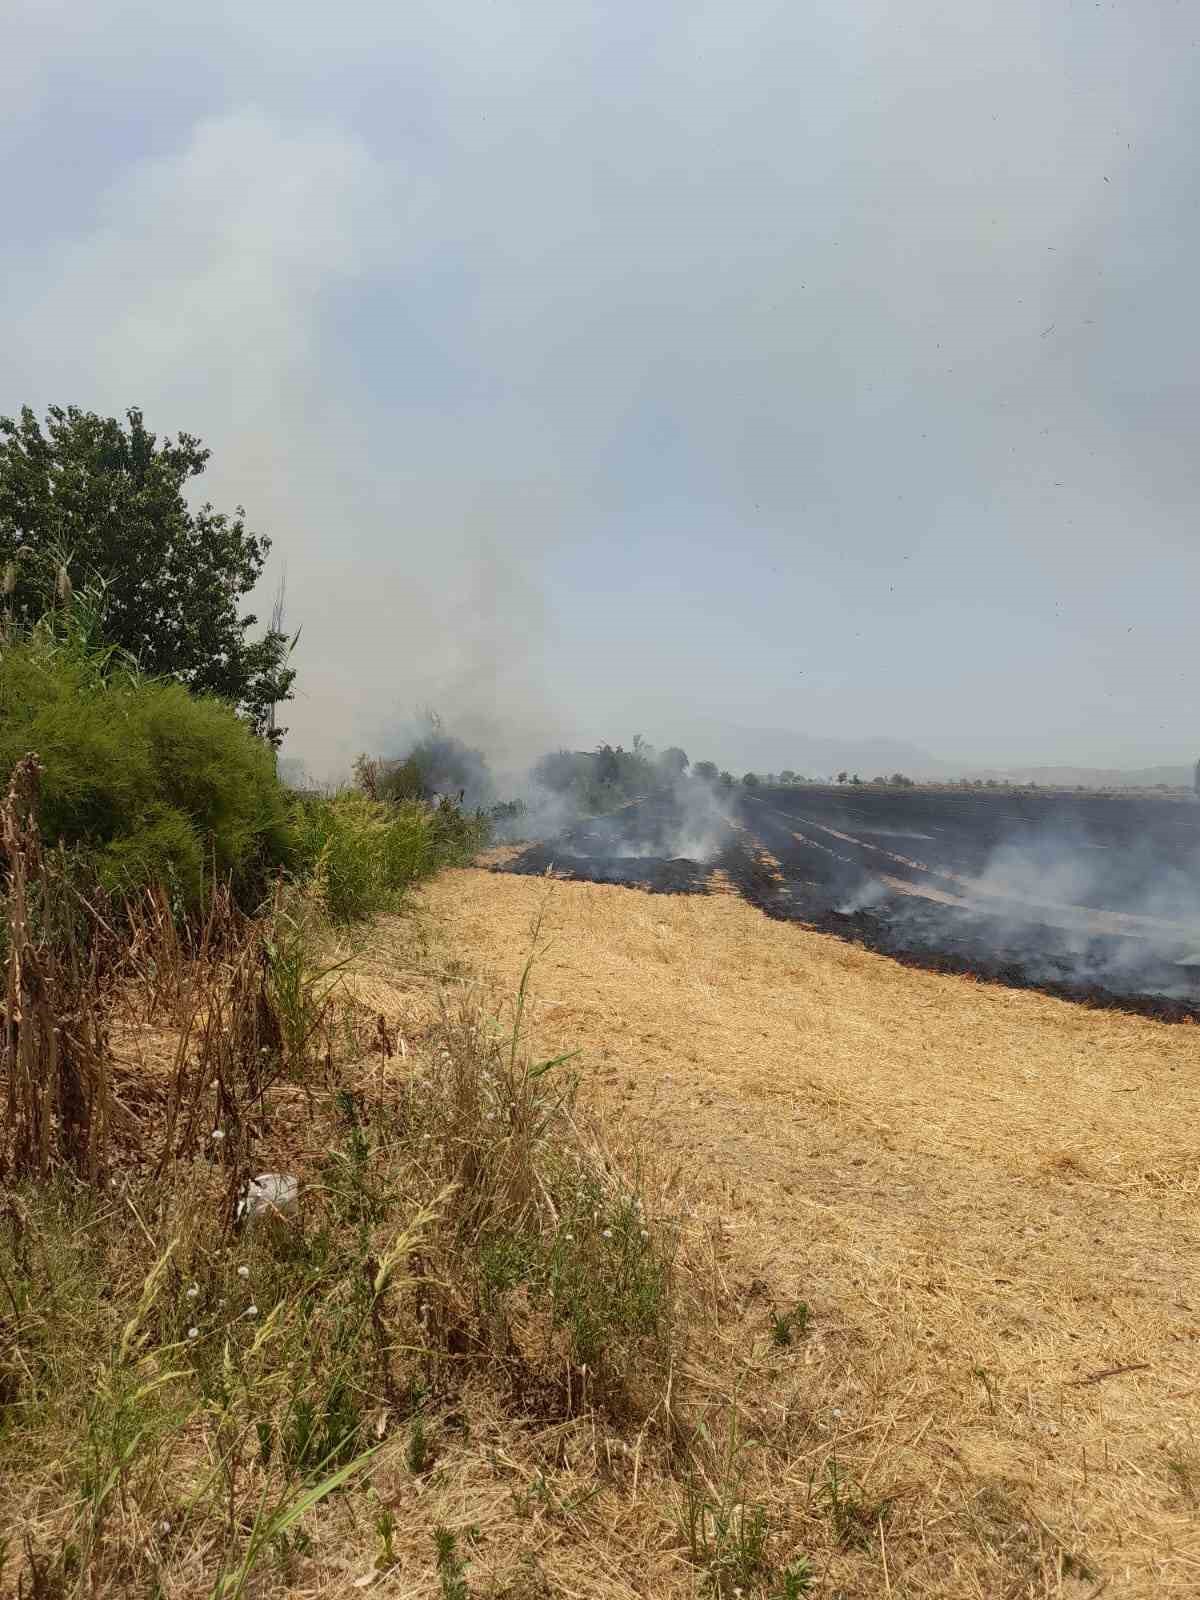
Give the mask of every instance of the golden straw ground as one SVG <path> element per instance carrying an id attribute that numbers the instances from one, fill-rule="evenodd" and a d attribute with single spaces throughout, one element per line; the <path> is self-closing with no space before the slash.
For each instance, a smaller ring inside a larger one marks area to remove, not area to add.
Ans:
<path id="1" fill-rule="evenodd" d="M 615 1143 L 646 1143 L 663 1169 L 675 1167 L 709 1257 L 714 1310 L 709 1347 L 692 1352 L 693 1384 L 727 1400 L 734 1374 L 744 1423 L 761 1447 L 756 1485 L 819 1561 L 831 1591 L 868 1595 L 1194 1595 L 1200 1593 L 1200 1144 L 1197 1111 L 1198 1031 L 1082 1008 L 1041 996 L 913 970 L 759 913 L 731 896 L 678 897 L 464 870 L 445 873 L 422 893 L 435 934 L 511 991 L 528 953 L 530 925 L 549 894 L 545 950 L 535 969 L 535 1028 L 545 1053 L 578 1047 L 585 1094 Z M 819 1488 L 831 1456 L 890 1510 L 868 1553 L 838 1550 Z M 771 1311 L 804 1299 L 812 1309 L 812 1330 L 785 1362 L 766 1357 Z"/>

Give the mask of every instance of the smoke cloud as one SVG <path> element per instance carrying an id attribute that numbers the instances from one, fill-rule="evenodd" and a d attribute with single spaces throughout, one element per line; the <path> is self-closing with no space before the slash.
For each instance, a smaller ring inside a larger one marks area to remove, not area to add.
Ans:
<path id="1" fill-rule="evenodd" d="M 979 872 L 956 872 L 934 857 L 931 865 L 945 886 L 926 899 L 919 884 L 914 892 L 896 894 L 879 878 L 869 878 L 837 908 L 846 915 L 867 910 L 882 920 L 899 947 L 972 953 L 989 966 L 1015 965 L 1029 981 L 1095 986 L 1117 993 L 1137 993 L 1200 1001 L 1200 826 L 1192 829 L 1193 842 L 1166 841 L 1151 834 L 1098 834 L 1069 821 L 1050 821 L 1013 830 L 989 852 Z"/>
<path id="2" fill-rule="evenodd" d="M 1007 980 L 1137 999 L 1168 998 L 1200 1011 L 1200 806 L 1194 802 L 1105 797 L 981 794 L 958 791 L 804 788 L 727 792 L 690 780 L 609 814 L 565 829 L 515 862 L 514 870 L 542 871 L 551 862 L 573 876 L 687 892 L 708 890 L 714 870 L 770 915 L 865 939 L 874 948 Z"/>
<path id="3" fill-rule="evenodd" d="M 782 734 L 740 765 L 802 768 L 790 735 L 867 740 L 889 730 L 942 758 L 996 765 L 1040 760 L 1138 766 L 1190 756 L 1196 718 L 1191 655 L 1200 552 L 1191 533 L 1200 469 L 1191 434 L 1199 367 L 1189 343 L 1197 216 L 1191 200 L 1198 103 L 1178 65 L 1192 48 L 1188 8 L 1162 7 L 1150 28 L 1129 8 L 911 4 L 657 6 L 352 0 L 334 10 L 261 0 L 170 15 L 142 0 L 91 9 L 19 3 L 5 21 L 0 147 L 7 161 L 4 266 L 9 305 L 0 408 L 70 402 L 112 413 L 137 402 L 157 430 L 198 432 L 215 452 L 203 490 L 278 542 L 262 613 L 286 558 L 290 623 L 304 627 L 288 751 L 325 776 L 387 739 L 412 706 L 433 705 L 499 771 L 563 742 L 588 749 L 615 726 L 686 744 L 761 727 Z"/>

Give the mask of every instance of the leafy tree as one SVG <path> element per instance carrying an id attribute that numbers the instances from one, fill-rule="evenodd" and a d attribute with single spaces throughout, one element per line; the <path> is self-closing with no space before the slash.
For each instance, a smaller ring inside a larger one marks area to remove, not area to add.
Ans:
<path id="1" fill-rule="evenodd" d="M 658 760 L 659 765 L 663 772 L 669 776 L 677 777 L 682 775 L 688 768 L 689 762 L 686 752 L 678 747 L 669 747 L 660 753 Z"/>
<path id="2" fill-rule="evenodd" d="M 759 776 L 753 772 L 747 772 L 741 780 L 744 787 L 751 789 L 758 788 L 761 782 Z"/>
<path id="3" fill-rule="evenodd" d="M 620 757 L 624 754 L 623 747 L 619 746 L 614 750 L 608 743 L 599 747 L 596 754 L 595 777 L 599 783 L 615 784 L 619 779 L 621 768 Z"/>
<path id="4" fill-rule="evenodd" d="M 734 787 L 736 781 L 733 776 L 729 771 L 724 770 L 719 773 L 719 781 L 722 787 L 726 789 L 730 789 Z"/>
<path id="5" fill-rule="evenodd" d="M 561 750 L 548 753 L 537 762 L 532 770 L 532 777 L 536 784 L 554 793 L 567 793 L 581 788 L 590 781 L 594 768 L 595 758 L 591 753 Z"/>
<path id="6" fill-rule="evenodd" d="M 796 773 L 790 769 L 785 769 L 779 773 L 779 781 L 783 784 L 788 785 L 793 784 L 796 780 Z"/>
<path id="7" fill-rule="evenodd" d="M 135 407 L 126 413 L 126 424 L 72 407 L 50 407 L 44 428 L 27 405 L 17 420 L 0 416 L 0 556 L 9 615 L 18 626 L 34 623 L 54 596 L 98 579 L 103 590 L 102 629 L 104 641 L 132 655 L 145 675 L 175 678 L 193 692 L 219 697 L 237 706 L 257 730 L 277 744 L 284 731 L 273 727 L 272 707 L 290 698 L 295 673 L 288 663 L 293 643 L 276 627 L 257 640 L 247 637 L 258 618 L 240 612 L 241 601 L 259 581 L 271 541 L 246 529 L 244 508 L 220 514 L 207 502 L 193 512 L 184 498 L 184 486 L 202 473 L 211 453 L 185 432 L 159 442 Z"/>
<path id="8" fill-rule="evenodd" d="M 848 773 L 844 770 L 837 774 L 836 782 L 839 784 L 844 784 L 848 782 Z"/>
<path id="9" fill-rule="evenodd" d="M 374 760 L 362 755 L 356 764 L 356 775 L 360 787 L 374 798 L 399 802 L 462 795 L 465 805 L 472 810 L 489 806 L 495 802 L 494 784 L 485 756 L 445 730 L 440 717 L 431 711 L 424 714 L 425 731 L 403 757 Z"/>
<path id="10" fill-rule="evenodd" d="M 716 781 L 718 774 L 718 769 L 715 763 L 708 761 L 701 761 L 693 764 L 692 771 L 695 776 L 710 782 Z"/>

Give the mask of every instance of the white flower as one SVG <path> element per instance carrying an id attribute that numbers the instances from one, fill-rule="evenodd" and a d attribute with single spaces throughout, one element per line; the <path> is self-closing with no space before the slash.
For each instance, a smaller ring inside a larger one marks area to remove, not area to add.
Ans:
<path id="1" fill-rule="evenodd" d="M 649 1236 L 648 1231 L 642 1230 L 640 1234 L 640 1238 L 643 1242 L 647 1242 L 649 1240 Z"/>
<path id="2" fill-rule="evenodd" d="M 186 1292 L 186 1298 L 190 1300 L 194 1300 L 198 1298 L 200 1292 L 198 1285 L 194 1283 Z"/>
<path id="3" fill-rule="evenodd" d="M 832 1417 L 839 1420 L 843 1415 L 841 1408 L 834 1407 L 831 1412 Z"/>
<path id="4" fill-rule="evenodd" d="M 224 1140 L 226 1136 L 224 1130 L 217 1128 L 211 1132 L 211 1139 L 214 1141 L 219 1142 Z"/>
<path id="5" fill-rule="evenodd" d="M 194 1326 L 187 1329 L 187 1337 L 189 1340 L 193 1340 L 197 1338 L 200 1330 Z"/>
<path id="6" fill-rule="evenodd" d="M 611 1239 L 613 1235 L 612 1229 L 604 1229 L 602 1236 L 606 1239 Z"/>
<path id="7" fill-rule="evenodd" d="M 258 1314 L 258 1309 L 257 1305 L 253 1304 L 246 1309 L 245 1316 L 249 1318 L 255 1318 Z"/>
<path id="8" fill-rule="evenodd" d="M 171 1523 L 166 1520 L 160 1521 L 160 1532 L 165 1535 L 169 1534 L 171 1531 Z"/>
<path id="9" fill-rule="evenodd" d="M 565 1242 L 574 1242 L 574 1233 L 566 1233 L 564 1237 Z"/>
<path id="10" fill-rule="evenodd" d="M 250 1276 L 250 1270 L 247 1265 L 242 1265 L 237 1268 L 237 1275 L 244 1280 L 248 1280 Z"/>

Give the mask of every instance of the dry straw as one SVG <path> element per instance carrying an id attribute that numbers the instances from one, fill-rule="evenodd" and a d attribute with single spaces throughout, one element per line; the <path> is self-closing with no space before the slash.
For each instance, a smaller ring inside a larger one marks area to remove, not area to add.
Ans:
<path id="1" fill-rule="evenodd" d="M 582 1048 L 584 1101 L 607 1126 L 652 1150 L 692 1213 L 691 1254 L 710 1284 L 709 1333 L 691 1352 L 691 1391 L 739 1412 L 757 1464 L 748 1487 L 817 1561 L 831 1593 L 933 1597 L 1200 1594 L 1200 1279 L 1195 1260 L 1200 1191 L 1196 1029 L 1078 1007 L 1042 996 L 919 971 L 761 915 L 736 898 L 652 896 L 611 886 L 556 884 L 549 919 L 554 938 L 539 975 L 538 1049 Z M 425 900 L 450 946 L 469 949 L 501 986 L 513 983 L 523 932 L 546 888 L 530 878 L 460 870 L 433 882 Z M 829 1513 L 831 1460 L 880 1523 L 862 1549 L 847 1548 Z M 773 1317 L 802 1299 L 811 1308 L 810 1331 L 780 1358 L 769 1340 Z"/>

